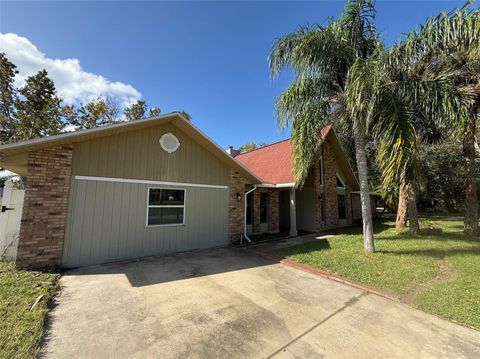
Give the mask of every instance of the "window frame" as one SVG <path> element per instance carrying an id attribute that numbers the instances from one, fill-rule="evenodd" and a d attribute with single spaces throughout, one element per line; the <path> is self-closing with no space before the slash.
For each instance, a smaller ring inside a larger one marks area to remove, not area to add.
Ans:
<path id="1" fill-rule="evenodd" d="M 146 223 L 146 228 L 162 227 L 173 226 L 184 226 L 186 222 L 186 211 L 185 211 L 187 196 L 187 192 L 185 188 L 177 188 L 169 187 L 171 188 L 164 187 L 160 187 L 154 186 L 156 187 L 148 187 L 147 190 Z M 149 212 L 150 208 L 183 208 L 183 219 L 182 223 L 177 223 L 155 224 L 148 224 L 149 216 Z M 183 191 L 184 200 L 183 201 L 183 205 L 149 205 L 150 191 L 151 189 L 170 190 L 176 190 Z"/>

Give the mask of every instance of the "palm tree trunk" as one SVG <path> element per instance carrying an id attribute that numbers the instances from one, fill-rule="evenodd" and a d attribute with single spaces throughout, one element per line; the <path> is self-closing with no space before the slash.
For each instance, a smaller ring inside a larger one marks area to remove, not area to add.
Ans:
<path id="1" fill-rule="evenodd" d="M 403 180 L 400 185 L 399 192 L 399 200 L 398 204 L 396 222 L 395 227 L 397 230 L 401 230 L 405 228 L 407 224 L 407 216 L 408 200 L 407 195 L 408 197 L 406 186 Z"/>
<path id="2" fill-rule="evenodd" d="M 410 229 L 410 234 L 418 235 L 420 232 L 419 222 L 418 217 L 416 197 L 416 190 L 414 185 L 410 183 L 406 184 L 408 208 L 408 213 Z"/>
<path id="3" fill-rule="evenodd" d="M 465 173 L 465 205 L 464 228 L 464 234 L 469 235 L 475 235 L 479 233 L 478 216 L 478 203 L 476 179 L 475 146 L 476 120 L 477 120 L 479 103 L 477 102 L 474 106 L 471 112 L 471 116 L 465 121 L 464 129 L 463 144 L 464 165 Z"/>
<path id="4" fill-rule="evenodd" d="M 373 232 L 373 226 L 368 179 L 367 163 L 365 145 L 365 123 L 354 123 L 354 132 L 356 153 L 356 157 L 360 187 L 360 198 L 362 214 L 363 227 L 364 249 L 367 253 L 374 253 L 375 251 Z"/>

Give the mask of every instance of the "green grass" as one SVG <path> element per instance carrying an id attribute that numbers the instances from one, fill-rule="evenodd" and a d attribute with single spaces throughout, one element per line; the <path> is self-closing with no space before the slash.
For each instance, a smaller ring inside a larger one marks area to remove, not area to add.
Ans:
<path id="1" fill-rule="evenodd" d="M 34 358 L 38 352 L 44 329 L 44 322 L 49 303 L 57 291 L 59 274 L 20 270 L 16 270 L 13 264 L 0 262 L 0 358 Z M 31 308 L 39 295 L 44 295 L 32 311 Z"/>
<path id="2" fill-rule="evenodd" d="M 382 290 L 390 294 L 395 294 L 403 300 L 421 309 L 480 329 L 480 238 L 464 236 L 461 218 L 436 218 L 423 221 L 423 226 L 427 227 L 419 237 L 413 237 L 406 232 L 400 233 L 394 230 L 392 222 L 384 221 L 375 223 L 375 243 L 377 252 L 373 254 L 364 254 L 361 228 L 349 228 L 337 232 L 337 236 L 279 250 L 273 253 L 295 261 L 323 269 Z"/>

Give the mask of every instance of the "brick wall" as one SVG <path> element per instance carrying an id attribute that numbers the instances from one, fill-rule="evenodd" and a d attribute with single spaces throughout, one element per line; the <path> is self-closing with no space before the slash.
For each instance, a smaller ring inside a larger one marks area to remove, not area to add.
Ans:
<path id="1" fill-rule="evenodd" d="M 268 228 L 269 232 L 275 233 L 279 232 L 279 193 L 278 189 L 268 189 L 268 221 L 269 219 Z"/>
<path id="2" fill-rule="evenodd" d="M 18 267 L 25 268 L 41 267 L 61 264 L 65 230 L 70 183 L 73 148 L 70 144 L 28 153 L 28 160 L 27 179 L 16 263 Z"/>
<path id="3" fill-rule="evenodd" d="M 336 175 L 336 162 L 335 153 L 332 147 L 328 141 L 323 142 L 324 181 L 325 221 L 324 228 L 332 228 L 337 226 L 338 222 L 338 197 Z"/>
<path id="4" fill-rule="evenodd" d="M 236 171 L 232 169 L 230 179 L 229 208 L 229 238 L 232 243 L 239 243 L 241 235 L 243 235 L 244 230 L 245 206 L 245 185 L 247 184 L 247 180 Z M 237 193 L 241 194 L 240 195 L 240 201 L 237 200 Z"/>

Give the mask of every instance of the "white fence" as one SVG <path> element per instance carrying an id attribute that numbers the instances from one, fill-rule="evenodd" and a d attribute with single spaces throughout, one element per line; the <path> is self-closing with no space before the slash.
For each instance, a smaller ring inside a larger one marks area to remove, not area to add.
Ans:
<path id="1" fill-rule="evenodd" d="M 24 197 L 25 190 L 14 188 L 13 181 L 7 180 L 5 185 L 1 199 L 0 226 L 0 260 L 15 260 L 17 251 L 18 239 L 22 214 Z"/>

